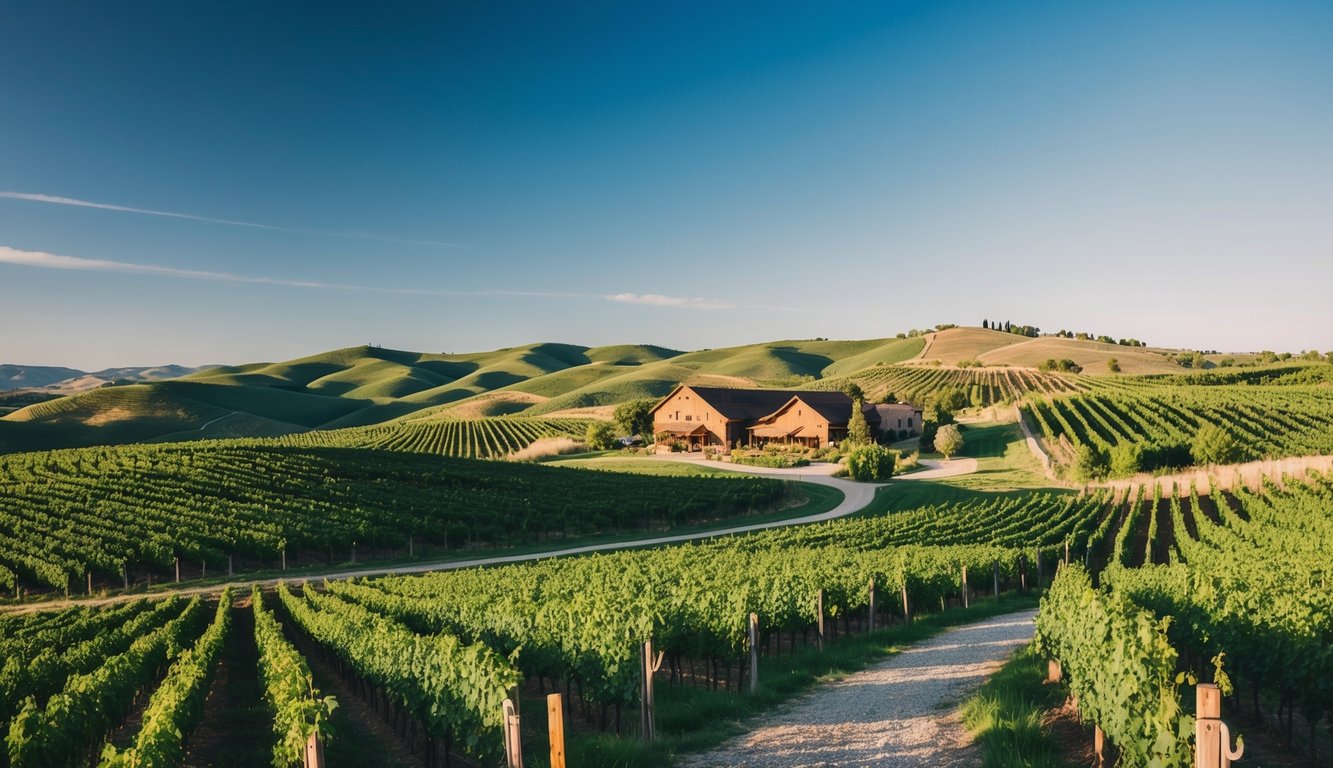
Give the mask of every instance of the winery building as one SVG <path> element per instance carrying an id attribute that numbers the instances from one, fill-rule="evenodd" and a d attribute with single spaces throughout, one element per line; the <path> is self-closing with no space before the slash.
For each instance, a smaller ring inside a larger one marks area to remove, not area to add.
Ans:
<path id="1" fill-rule="evenodd" d="M 680 385 L 653 409 L 654 433 L 660 443 L 680 441 L 692 452 L 711 447 L 726 449 L 738 446 L 752 446 L 775 442 L 819 448 L 845 439 L 854 401 L 842 392 L 718 388 Z M 895 439 L 920 435 L 922 410 L 908 404 L 867 405 L 863 411 L 871 431 L 886 430 Z"/>

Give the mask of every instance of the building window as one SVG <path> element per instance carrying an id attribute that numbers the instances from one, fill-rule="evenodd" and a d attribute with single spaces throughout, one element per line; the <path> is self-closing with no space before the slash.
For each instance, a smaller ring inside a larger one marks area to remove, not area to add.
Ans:
<path id="1" fill-rule="evenodd" d="M 913 418 L 909 417 L 907 422 L 908 428 L 912 428 L 914 427 L 913 422 Z"/>
<path id="2" fill-rule="evenodd" d="M 685 417 L 685 421 L 688 422 L 692 421 L 692 416 L 690 415 L 686 415 Z"/>
<path id="3" fill-rule="evenodd" d="M 898 420 L 898 429 L 901 429 L 903 425 L 902 423 L 902 419 L 900 417 Z"/>

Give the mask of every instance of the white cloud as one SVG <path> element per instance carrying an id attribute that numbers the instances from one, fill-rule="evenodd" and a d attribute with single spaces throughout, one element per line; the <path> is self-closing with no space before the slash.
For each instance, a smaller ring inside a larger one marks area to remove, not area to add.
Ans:
<path id="1" fill-rule="evenodd" d="M 357 285 L 248 275 L 70 256 L 0 246 L 0 264 L 60 270 L 110 272 L 210 281 L 292 287 L 298 288 L 429 296 L 478 297 L 492 296 L 602 300 L 642 305 L 705 309 L 726 309 L 731 305 L 699 298 L 682 298 L 657 295 L 625 293 L 603 296 L 591 294 L 516 290 L 439 290 L 424 288 L 403 288 Z"/>
<path id="2" fill-rule="evenodd" d="M 733 305 L 711 299 L 696 297 L 676 297 L 654 294 L 619 293 L 605 296 L 607 300 L 614 302 L 663 307 L 697 309 L 731 309 Z"/>
<path id="3" fill-rule="evenodd" d="M 79 207 L 116 212 L 155 216 L 281 232 L 421 245 L 454 247 L 458 244 L 442 241 L 420 240 L 383 236 L 358 232 L 339 232 L 294 228 L 243 221 L 209 217 L 191 214 L 132 207 L 43 194 L 8 191 L 0 191 L 0 198 L 66 206 Z"/>

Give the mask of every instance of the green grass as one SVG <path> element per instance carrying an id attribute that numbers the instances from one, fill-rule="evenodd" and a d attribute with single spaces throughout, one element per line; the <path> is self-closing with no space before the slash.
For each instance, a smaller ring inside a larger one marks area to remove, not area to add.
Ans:
<path id="1" fill-rule="evenodd" d="M 897 653 L 948 628 L 996 615 L 1035 607 L 1036 597 L 1005 596 L 998 601 L 987 601 L 967 609 L 926 615 L 909 625 L 897 625 L 871 633 L 840 637 L 822 653 L 810 647 L 791 656 L 761 657 L 759 671 L 760 686 L 755 694 L 738 694 L 663 685 L 657 686 L 657 741 L 649 745 L 629 735 L 622 737 L 598 733 L 567 733 L 568 764 L 592 768 L 654 768 L 670 766 L 679 754 L 708 749 L 753 728 L 751 719 L 764 714 L 816 686 L 834 681 Z M 531 757 L 528 763 L 539 768 L 545 765 L 545 740 L 534 738 L 527 752 Z M 538 712 L 544 707 L 540 701 L 524 702 L 525 711 Z M 625 717 L 631 728 L 637 720 L 637 713 L 627 712 Z M 544 720 L 540 714 L 533 719 Z"/>
<path id="2" fill-rule="evenodd" d="M 1046 662 L 1029 646 L 1021 650 L 973 695 L 964 701 L 961 709 L 964 725 L 980 746 L 983 768 L 1066 768 L 1072 764 L 1061 756 L 1061 751 L 1042 727 L 1043 713 L 1059 706 L 1064 696 L 1061 687 L 1044 685 Z"/>
<path id="3" fill-rule="evenodd" d="M 938 482 L 960 488 L 1000 490 L 1049 487 L 1054 484 L 1042 474 L 1040 465 L 1025 444 L 1020 427 L 1015 422 L 978 422 L 964 425 L 964 448 L 960 456 L 978 459 L 978 471 L 972 474 L 944 479 Z"/>

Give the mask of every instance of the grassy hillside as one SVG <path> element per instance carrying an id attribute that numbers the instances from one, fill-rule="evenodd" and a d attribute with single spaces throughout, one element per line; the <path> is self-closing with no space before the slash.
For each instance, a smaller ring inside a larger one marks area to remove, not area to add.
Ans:
<path id="1" fill-rule="evenodd" d="M 835 388 L 848 381 L 859 382 L 873 398 L 889 391 L 918 401 L 943 385 L 963 387 L 979 404 L 1011 399 L 1032 390 L 1057 395 L 1092 387 L 1094 379 L 1039 376 L 1032 369 L 1048 358 L 1073 359 L 1089 374 L 1106 374 L 1106 359 L 1116 357 L 1125 375 L 1104 381 L 1129 384 L 1132 374 L 1181 373 L 1181 369 L 1157 351 L 1066 339 L 1025 337 L 977 328 L 956 328 L 910 339 L 832 340 L 790 340 L 687 352 L 649 345 L 583 346 L 547 342 L 472 354 L 423 353 L 363 346 L 340 349 L 288 361 L 208 368 L 179 379 L 105 388 L 26 407 L 0 418 L 0 452 L 135 442 L 274 435 L 411 422 L 513 416 L 607 417 L 614 405 L 634 398 L 661 398 L 679 383 L 730 387 Z M 926 370 L 960 373 L 954 364 L 978 359 L 988 367 L 963 375 L 927 375 Z"/>
<path id="2" fill-rule="evenodd" d="M 1031 338 L 993 330 L 969 327 L 961 327 L 926 335 L 924 349 L 917 359 L 922 363 L 937 361 L 947 366 L 966 361 L 978 360 L 985 365 L 1035 368 L 1048 359 L 1069 359 L 1080 365 L 1087 374 L 1108 374 L 1107 359 L 1117 359 L 1123 374 L 1136 375 L 1162 373 L 1179 373 L 1181 368 L 1167 358 L 1163 351 L 1083 340 L 1049 337 Z"/>

